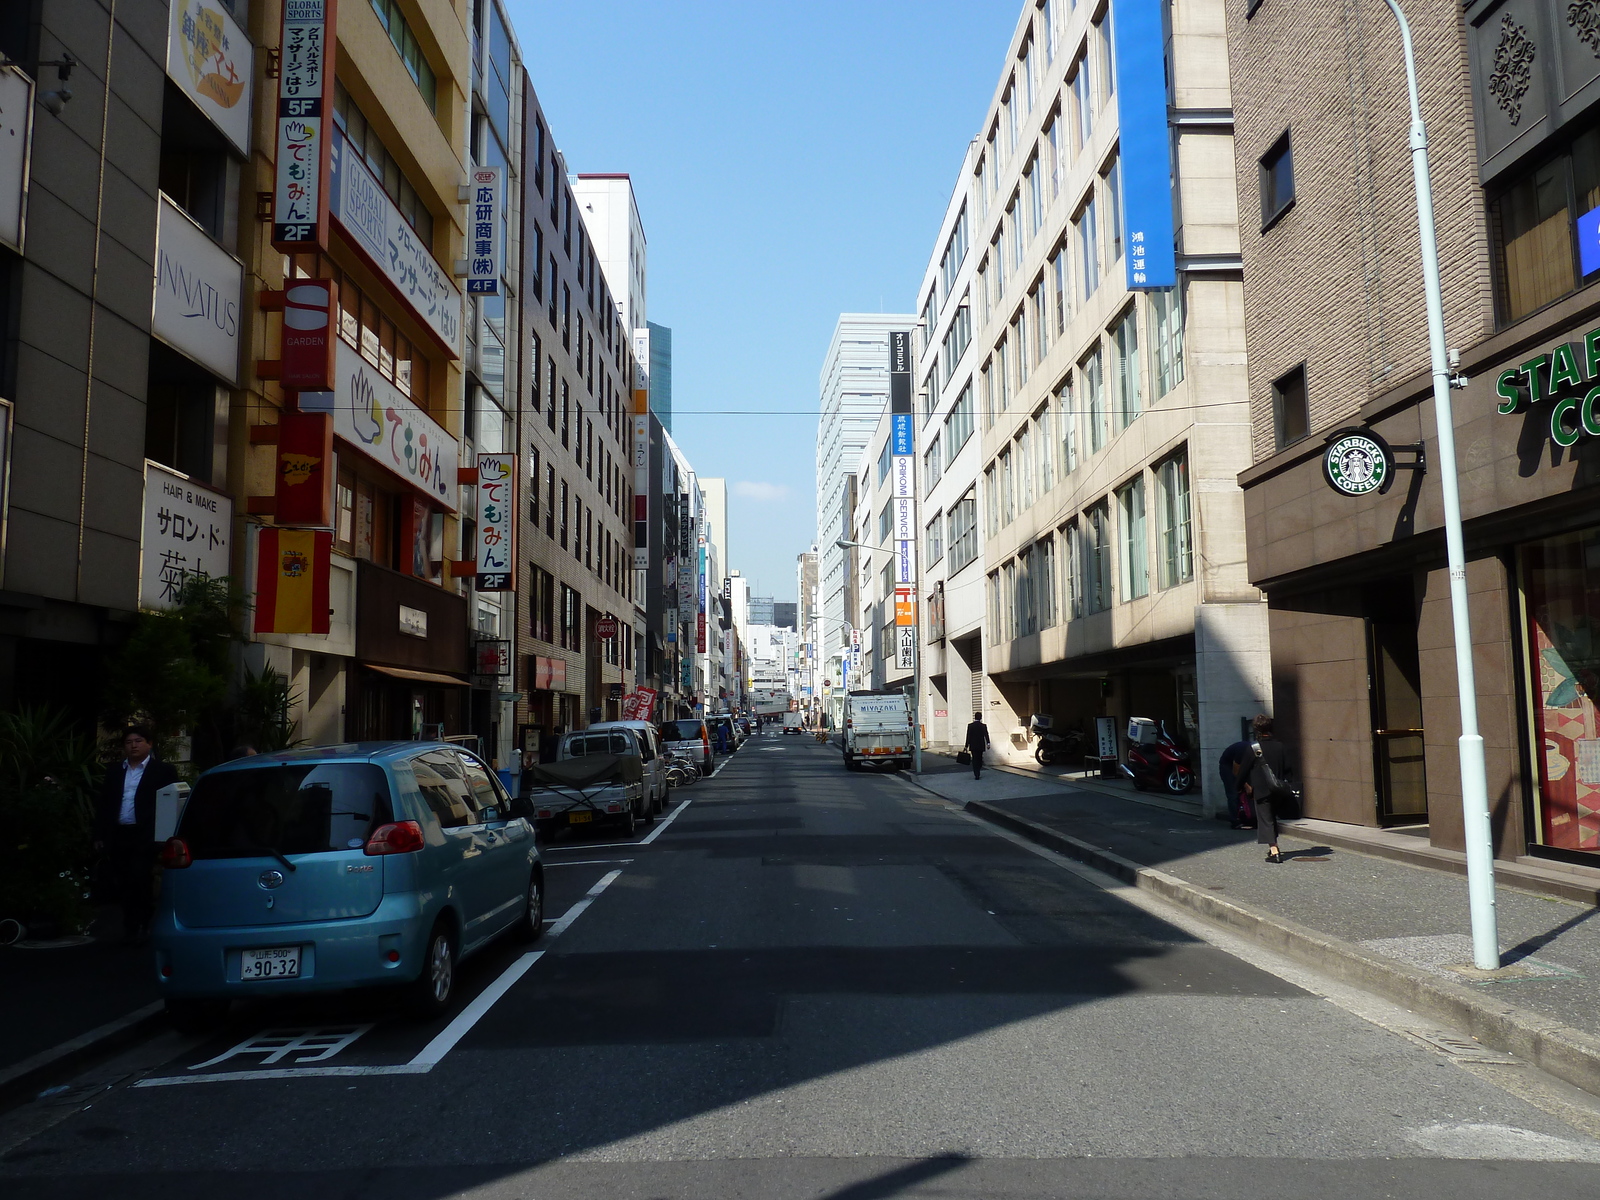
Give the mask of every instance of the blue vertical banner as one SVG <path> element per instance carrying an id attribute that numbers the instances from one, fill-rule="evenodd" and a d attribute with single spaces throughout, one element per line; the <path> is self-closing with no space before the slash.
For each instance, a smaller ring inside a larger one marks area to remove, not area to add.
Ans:
<path id="1" fill-rule="evenodd" d="M 1122 181 L 1120 190 L 1124 211 L 1126 280 L 1129 290 L 1153 290 L 1173 287 L 1176 281 L 1172 162 L 1167 109 L 1163 0 L 1111 0 Z"/>

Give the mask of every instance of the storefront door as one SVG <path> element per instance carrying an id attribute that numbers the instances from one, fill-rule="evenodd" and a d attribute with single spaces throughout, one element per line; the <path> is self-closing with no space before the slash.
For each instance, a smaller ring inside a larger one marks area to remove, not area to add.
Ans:
<path id="1" fill-rule="evenodd" d="M 1368 621 L 1369 671 L 1374 757 L 1374 774 L 1379 823 L 1384 826 L 1427 822 L 1427 795 L 1418 646 L 1415 620 L 1372 619 Z"/>

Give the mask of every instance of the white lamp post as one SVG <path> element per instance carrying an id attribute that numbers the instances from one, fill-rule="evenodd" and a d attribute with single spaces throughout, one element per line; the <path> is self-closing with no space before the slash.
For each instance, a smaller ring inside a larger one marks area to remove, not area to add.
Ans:
<path id="1" fill-rule="evenodd" d="M 1483 739 L 1479 733 L 1452 408 L 1425 129 L 1420 110 L 1411 35 L 1406 19 L 1395 0 L 1384 0 L 1398 21 L 1402 40 L 1410 105 L 1410 142 L 1414 174 L 1439 453 L 1439 467 L 1448 562 L 1461 726 L 1458 746 L 1475 966 L 1486 971 L 1500 967 L 1492 848 Z"/>

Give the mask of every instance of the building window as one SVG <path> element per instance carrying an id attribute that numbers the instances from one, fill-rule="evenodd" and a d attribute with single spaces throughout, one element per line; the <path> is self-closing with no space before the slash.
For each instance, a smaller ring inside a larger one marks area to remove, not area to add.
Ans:
<path id="1" fill-rule="evenodd" d="M 1148 292 L 1155 398 L 1162 397 L 1184 380 L 1183 342 L 1184 327 L 1183 293 L 1181 286 Z"/>
<path id="2" fill-rule="evenodd" d="M 1024 179 L 1024 194 L 1026 198 L 1029 238 L 1035 237 L 1043 225 L 1044 215 L 1043 187 L 1040 160 L 1037 156 L 1029 163 Z"/>
<path id="3" fill-rule="evenodd" d="M 945 419 L 944 427 L 945 467 L 949 467 L 972 433 L 974 425 L 972 406 L 972 386 L 970 382 L 964 387 Z"/>
<path id="4" fill-rule="evenodd" d="M 1062 177 L 1066 167 L 1063 143 L 1061 110 L 1059 104 L 1050 116 L 1042 138 L 1042 155 L 1045 160 L 1044 168 L 1046 177 L 1045 199 L 1052 202 L 1059 194 Z"/>
<path id="5" fill-rule="evenodd" d="M 1033 359 L 1035 364 L 1042 362 L 1048 352 L 1050 341 L 1050 326 L 1048 315 L 1047 283 L 1042 276 L 1031 292 L 1029 303 L 1029 319 L 1033 332 L 1034 352 Z"/>
<path id="6" fill-rule="evenodd" d="M 1106 200 L 1109 246 L 1109 262 L 1113 264 L 1121 259 L 1124 253 L 1124 217 L 1120 185 L 1120 159 L 1114 156 L 1102 178 L 1102 187 Z M 1106 18 L 1109 23 L 1109 10 Z"/>
<path id="7" fill-rule="evenodd" d="M 938 482 L 942 474 L 942 466 L 940 440 L 939 436 L 935 434 L 924 456 L 924 473 L 921 490 L 926 495 Z"/>
<path id="8" fill-rule="evenodd" d="M 1136 478 L 1118 490 L 1117 495 L 1121 533 L 1122 600 L 1126 601 L 1147 595 L 1149 591 L 1149 576 L 1144 485 L 1142 476 Z"/>
<path id="9" fill-rule="evenodd" d="M 547 537 L 554 538 L 555 534 L 556 499 L 556 475 L 552 466 L 547 465 L 545 469 L 545 533 Z"/>
<path id="10" fill-rule="evenodd" d="M 1058 459 L 1061 476 L 1065 478 L 1076 468 L 1078 457 L 1077 434 L 1079 415 L 1074 408 L 1074 392 L 1070 376 L 1062 380 L 1056 392 L 1056 402 L 1058 406 Z"/>
<path id="11" fill-rule="evenodd" d="M 563 583 L 560 587 L 561 601 L 561 645 L 567 649 L 581 652 L 583 648 L 583 637 L 582 618 L 583 608 L 580 594 Z"/>
<path id="12" fill-rule="evenodd" d="M 1087 609 L 1085 578 L 1087 559 L 1083 527 L 1074 519 L 1062 528 L 1067 574 L 1067 619 L 1076 619 L 1086 615 Z"/>
<path id="13" fill-rule="evenodd" d="M 1069 263 L 1070 255 L 1068 248 L 1064 242 L 1056 250 L 1050 261 L 1050 274 L 1049 281 L 1054 293 L 1055 325 L 1056 336 L 1065 335 L 1067 321 L 1070 313 Z"/>
<path id="14" fill-rule="evenodd" d="M 943 382 L 948 383 L 961 357 L 970 343 L 972 334 L 972 318 L 969 296 L 964 295 L 945 335 L 941 351 L 941 367 L 943 375 Z"/>
<path id="15" fill-rule="evenodd" d="M 1036 413 L 1034 419 L 1034 454 L 1036 469 L 1038 494 L 1041 499 L 1053 488 L 1055 481 L 1055 467 L 1056 443 L 1054 434 L 1055 414 L 1048 400 Z"/>
<path id="16" fill-rule="evenodd" d="M 1011 394 L 1019 396 L 1028 376 L 1028 369 L 1030 361 L 1029 344 L 1029 333 L 1026 302 L 1011 322 L 1010 331 L 1010 342 L 1015 375 L 1012 383 Z"/>
<path id="17" fill-rule="evenodd" d="M 1086 511 L 1084 531 L 1084 588 L 1085 612 L 1090 613 L 1108 610 L 1112 602 L 1109 501 L 1103 501 Z"/>
<path id="18" fill-rule="evenodd" d="M 1103 100 L 1108 100 L 1114 95 L 1115 87 L 1114 44 L 1112 24 L 1112 10 L 1108 4 L 1102 15 L 1094 24 L 1103 88 Z"/>
<path id="19" fill-rule="evenodd" d="M 1193 576 L 1189 483 L 1186 454 L 1181 452 L 1161 463 L 1155 470 L 1159 496 L 1160 554 L 1159 587 L 1165 589 L 1191 580 Z"/>
<path id="20" fill-rule="evenodd" d="M 1001 519 L 1002 527 L 1007 526 L 1016 518 L 1016 483 L 1013 464 L 1014 454 L 1009 447 L 1000 453 L 998 460 Z"/>
<path id="21" fill-rule="evenodd" d="M 889 476 L 892 462 L 892 444 L 886 440 L 877 459 L 877 480 L 880 487 Z"/>
<path id="22" fill-rule="evenodd" d="M 994 356 L 993 386 L 995 393 L 995 401 L 994 410 L 996 414 L 1005 411 L 1009 405 L 1011 375 L 1009 350 L 1007 340 L 1003 337 L 995 347 Z"/>
<path id="23" fill-rule="evenodd" d="M 881 547 L 887 543 L 893 528 L 893 518 L 892 511 L 894 502 L 891 498 L 886 500 L 878 515 L 878 543 Z"/>
<path id="24" fill-rule="evenodd" d="M 1091 193 L 1073 224 L 1076 244 L 1079 276 L 1082 282 L 1081 298 L 1086 300 L 1093 295 L 1100 281 L 1100 265 L 1095 198 Z"/>
<path id="25" fill-rule="evenodd" d="M 370 0 L 371 5 L 389 36 L 405 67 L 431 111 L 436 111 L 436 82 L 434 73 L 422 53 L 419 45 L 396 0 Z"/>
<path id="26" fill-rule="evenodd" d="M 998 570 L 987 575 L 987 608 L 989 639 L 991 645 L 998 644 L 1006 640 L 1004 632 L 1003 611 L 1004 607 L 1001 575 Z"/>
<path id="27" fill-rule="evenodd" d="M 560 484 L 560 503 L 558 513 L 559 532 L 558 541 L 561 548 L 566 549 L 569 543 L 569 488 L 566 481 L 562 480 Z"/>
<path id="28" fill-rule="evenodd" d="M 1035 466 L 1033 459 L 1034 441 L 1030 428 L 1025 424 L 1015 442 L 1014 456 L 1016 463 L 1018 502 L 1018 512 L 1025 512 L 1032 507 L 1034 499 Z"/>
<path id="29" fill-rule="evenodd" d="M 1101 357 L 1101 352 L 1097 344 L 1093 352 L 1079 364 L 1079 375 L 1083 388 L 1089 434 L 1089 450 L 1091 454 L 1098 452 L 1106 442 L 1105 401 Z"/>
<path id="30" fill-rule="evenodd" d="M 1001 524 L 1000 516 L 1001 514 L 998 482 L 999 478 L 996 466 L 990 466 L 984 473 L 985 526 L 987 535 L 992 538 L 998 534 Z"/>
<path id="31" fill-rule="evenodd" d="M 1273 411 L 1278 449 L 1282 449 L 1306 437 L 1310 429 L 1305 369 L 1303 363 L 1279 378 L 1272 385 Z"/>
<path id="32" fill-rule="evenodd" d="M 1290 134 L 1287 129 L 1259 161 L 1260 194 L 1263 232 L 1272 226 L 1295 202 L 1295 188 Z"/>
<path id="33" fill-rule="evenodd" d="M 1513 322 L 1600 276 L 1600 185 L 1600 129 L 1592 129 L 1575 139 L 1569 151 L 1521 175 L 1490 204 L 1490 221 L 1494 239 L 1498 309 L 1501 323 Z"/>
<path id="34" fill-rule="evenodd" d="M 1042 629 L 1054 626 L 1058 622 L 1055 538 L 1047 536 L 1036 543 L 1031 557 L 1036 600 L 1038 628 Z"/>
<path id="35" fill-rule="evenodd" d="M 528 488 L 529 522 L 537 527 L 540 520 L 540 492 L 541 478 L 539 449 L 532 445 L 528 449 Z"/>
<path id="36" fill-rule="evenodd" d="M 555 643 L 555 581 L 551 573 L 531 564 L 530 577 L 532 595 L 530 599 L 530 632 L 534 638 L 549 643 Z"/>
<path id="37" fill-rule="evenodd" d="M 1116 357 L 1115 372 L 1117 429 L 1124 429 L 1141 414 L 1141 399 L 1140 360 L 1137 323 L 1137 305 L 1129 307 L 1123 317 L 1114 327 L 1112 339 Z"/>
<path id="38" fill-rule="evenodd" d="M 950 510 L 948 516 L 948 549 L 950 557 L 949 574 L 953 575 L 976 559 L 978 554 L 977 515 L 977 501 L 975 489 L 970 488 Z"/>
<path id="39" fill-rule="evenodd" d="M 937 514 L 926 526 L 925 533 L 927 563 L 930 567 L 940 561 L 944 552 L 942 533 L 943 527 L 943 514 Z"/>
<path id="40" fill-rule="evenodd" d="M 1080 55 L 1074 64 L 1069 81 L 1075 118 L 1075 134 L 1079 150 L 1087 146 L 1092 137 L 1095 108 L 1088 55 Z"/>

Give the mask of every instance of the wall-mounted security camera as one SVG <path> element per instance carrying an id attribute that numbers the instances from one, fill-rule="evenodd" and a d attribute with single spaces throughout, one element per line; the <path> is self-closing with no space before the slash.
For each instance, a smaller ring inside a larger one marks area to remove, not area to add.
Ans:
<path id="1" fill-rule="evenodd" d="M 41 94 L 40 102 L 51 115 L 60 116 L 66 105 L 72 98 L 73 94 L 70 88 L 64 87 Z"/>

